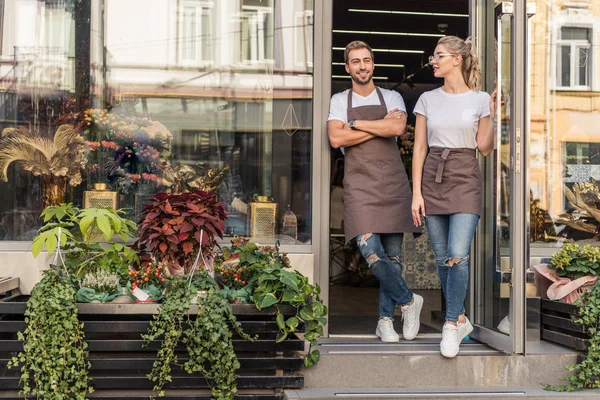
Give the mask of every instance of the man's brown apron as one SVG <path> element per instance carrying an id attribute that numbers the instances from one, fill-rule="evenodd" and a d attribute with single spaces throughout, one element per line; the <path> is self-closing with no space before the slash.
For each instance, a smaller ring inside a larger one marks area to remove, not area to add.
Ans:
<path id="1" fill-rule="evenodd" d="M 479 164 L 476 158 L 476 150 L 468 148 L 452 148 L 430 147 L 423 169 L 422 189 L 425 205 L 425 213 L 429 215 L 467 213 L 481 215 L 482 187 Z"/>
<path id="2" fill-rule="evenodd" d="M 403 165 L 395 137 L 387 138 L 377 137 L 361 144 L 345 148 L 344 203 L 344 229 L 346 242 L 350 241 L 359 235 L 367 233 L 385 233 L 420 232 L 419 228 L 413 225 L 411 213 L 412 195 L 406 172 Z M 352 90 L 349 90 L 347 120 L 382 120 L 387 114 L 387 107 L 380 89 L 375 87 L 381 104 L 364 106 L 352 108 Z"/>

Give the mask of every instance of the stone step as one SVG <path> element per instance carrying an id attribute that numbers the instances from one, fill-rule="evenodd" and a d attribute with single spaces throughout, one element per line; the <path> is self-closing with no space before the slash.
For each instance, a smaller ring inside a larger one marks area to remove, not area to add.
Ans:
<path id="1" fill-rule="evenodd" d="M 472 340 L 465 340 L 461 346 L 461 352 L 453 359 L 445 359 L 439 352 L 439 337 L 419 337 L 411 342 L 402 341 L 396 344 L 384 344 L 374 338 L 331 338 L 320 340 L 318 348 L 321 352 L 321 358 L 318 366 L 303 370 L 306 389 L 323 389 L 342 388 L 346 390 L 375 388 L 380 389 L 389 389 L 416 390 L 443 388 L 474 388 L 487 389 L 491 387 L 542 388 L 544 384 L 556 385 L 562 383 L 560 378 L 566 374 L 565 366 L 575 363 L 579 353 L 569 349 L 545 343 L 536 355 L 533 350 L 527 355 L 509 355 Z"/>
<path id="2" fill-rule="evenodd" d="M 420 389 L 397 388 L 381 389 L 357 388 L 353 389 L 347 388 L 318 388 L 298 390 L 289 390 L 285 392 L 285 398 L 289 400 L 319 399 L 324 400 L 380 400 L 435 399 L 456 399 L 467 400 L 492 399 L 496 400 L 513 399 L 567 399 L 571 400 L 600 398 L 600 390 L 585 390 L 568 393 L 551 392 L 539 387 L 493 387 L 479 388 L 436 388 L 430 389 L 426 388 Z"/>

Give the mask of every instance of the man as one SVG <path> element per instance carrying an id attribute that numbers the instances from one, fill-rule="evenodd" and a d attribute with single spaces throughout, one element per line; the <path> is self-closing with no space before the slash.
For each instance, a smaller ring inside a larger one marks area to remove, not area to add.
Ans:
<path id="1" fill-rule="evenodd" d="M 399 336 L 393 328 L 394 308 L 400 304 L 403 317 L 403 335 L 406 340 L 414 340 L 419 330 L 423 298 L 411 292 L 402 276 L 401 251 L 404 232 L 419 232 L 412 221 L 411 212 L 412 197 L 409 182 L 401 160 L 396 138 L 404 133 L 406 125 L 406 110 L 402 98 L 397 92 L 378 88 L 373 83 L 374 62 L 372 49 L 363 41 L 354 41 L 347 45 L 344 54 L 345 68 L 352 78 L 352 89 L 334 95 L 331 100 L 328 122 L 328 137 L 333 148 L 343 147 L 345 152 L 344 201 L 344 225 L 346 242 L 356 240 L 360 251 L 372 272 L 380 281 L 380 294 L 379 317 L 376 334 L 383 342 L 399 342 Z"/>

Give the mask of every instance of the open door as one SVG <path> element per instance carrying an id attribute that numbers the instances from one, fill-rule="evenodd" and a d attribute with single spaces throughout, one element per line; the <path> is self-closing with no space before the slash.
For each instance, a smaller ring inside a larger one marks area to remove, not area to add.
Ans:
<path id="1" fill-rule="evenodd" d="M 489 60 L 485 73 L 495 76 L 493 85 L 504 101 L 504 106 L 499 102 L 494 123 L 496 127 L 495 150 L 484 163 L 485 179 L 484 219 L 476 238 L 477 265 L 473 270 L 471 285 L 473 301 L 471 305 L 475 329 L 472 335 L 475 339 L 508 353 L 523 353 L 525 337 L 525 285 L 528 262 L 528 224 L 523 221 L 528 221 L 527 158 L 527 111 L 526 107 L 527 75 L 527 26 L 528 14 L 525 0 L 516 0 L 512 2 L 497 2 L 493 11 L 493 34 L 479 42 L 488 49 L 487 56 Z"/>

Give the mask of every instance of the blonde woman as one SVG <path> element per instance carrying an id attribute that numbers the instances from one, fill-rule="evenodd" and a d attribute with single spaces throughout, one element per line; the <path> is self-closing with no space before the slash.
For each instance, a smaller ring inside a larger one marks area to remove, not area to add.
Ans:
<path id="1" fill-rule="evenodd" d="M 446 300 L 446 321 L 442 330 L 441 352 L 444 357 L 452 358 L 458 354 L 460 343 L 474 329 L 464 313 L 464 301 L 468 285 L 470 247 L 481 212 L 481 181 L 476 150 L 486 157 L 493 149 L 493 120 L 496 102 L 495 93 L 491 96 L 478 90 L 481 80 L 478 58 L 472 43 L 453 36 L 447 36 L 440 39 L 430 60 L 435 77 L 444 78 L 444 86 L 422 94 L 415 107 L 416 122 L 413 161 L 413 190 L 412 213 L 415 226 L 421 225 L 421 215 L 425 216 L 428 231 L 436 258 L 440 280 Z"/>

